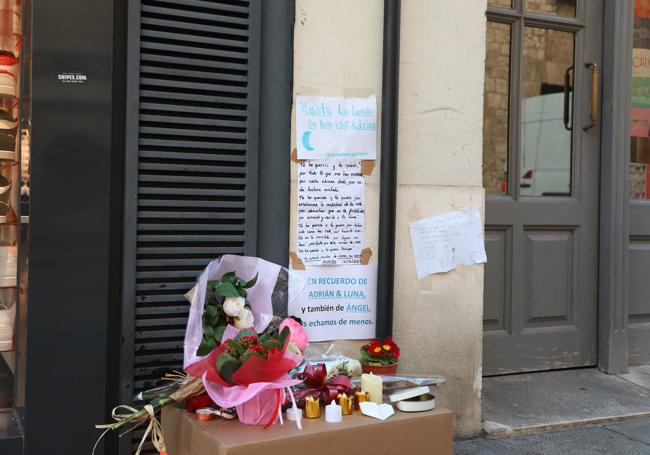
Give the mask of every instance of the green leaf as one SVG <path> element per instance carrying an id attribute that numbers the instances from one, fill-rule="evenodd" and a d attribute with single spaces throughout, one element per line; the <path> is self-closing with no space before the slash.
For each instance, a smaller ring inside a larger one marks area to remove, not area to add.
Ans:
<path id="1" fill-rule="evenodd" d="M 217 298 L 218 297 L 215 293 L 214 290 L 213 292 L 208 294 L 206 305 L 207 306 L 218 306 L 219 304 L 219 302 Z"/>
<path id="2" fill-rule="evenodd" d="M 210 305 L 205 308 L 205 314 L 208 319 L 211 320 L 218 318 L 220 312 L 219 308 L 215 305 Z"/>
<path id="3" fill-rule="evenodd" d="M 257 334 L 253 331 L 249 329 L 241 329 L 237 337 L 239 339 L 243 338 L 241 337 L 252 336 L 257 336 Z"/>
<path id="4" fill-rule="evenodd" d="M 204 324 L 203 327 L 203 333 L 204 337 L 209 338 L 214 338 L 214 328 L 210 325 Z"/>
<path id="5" fill-rule="evenodd" d="M 257 282 L 258 278 L 258 274 L 256 274 L 254 278 L 247 282 L 244 282 L 242 286 L 244 289 L 248 289 L 254 286 Z"/>
<path id="6" fill-rule="evenodd" d="M 290 329 L 286 325 L 279 335 L 279 339 L 282 346 L 284 345 L 286 341 L 290 336 Z"/>
<path id="7" fill-rule="evenodd" d="M 210 293 L 215 292 L 215 291 L 217 287 L 221 282 L 221 280 L 209 280 L 207 284 L 207 291 Z"/>
<path id="8" fill-rule="evenodd" d="M 214 338 L 220 342 L 223 337 L 226 327 L 226 325 L 218 325 L 214 330 Z"/>
<path id="9" fill-rule="evenodd" d="M 361 362 L 364 363 L 368 364 L 377 360 L 372 357 L 371 357 L 368 351 L 362 349 L 360 352 L 361 354 Z"/>
<path id="10" fill-rule="evenodd" d="M 270 350 L 273 348 L 282 349 L 280 348 L 284 345 L 278 340 L 274 339 L 266 341 L 262 343 L 262 345 L 265 349 Z"/>
<path id="11" fill-rule="evenodd" d="M 228 341 L 228 347 L 233 350 L 236 351 L 237 355 L 239 356 L 243 354 L 245 350 L 243 346 L 235 339 L 233 339 Z"/>
<path id="12" fill-rule="evenodd" d="M 234 284 L 237 279 L 236 275 L 234 271 L 232 271 L 223 275 L 222 280 L 222 281 L 232 283 L 230 284 Z"/>
<path id="13" fill-rule="evenodd" d="M 242 364 L 241 362 L 230 355 L 226 353 L 221 353 L 217 358 L 216 363 L 216 367 L 217 371 L 223 380 L 227 382 L 232 385 L 236 384 L 231 380 L 232 376 Z"/>
<path id="14" fill-rule="evenodd" d="M 218 285 L 215 292 L 225 297 L 239 297 L 239 292 L 238 294 L 237 290 L 233 284 L 228 282 L 223 282 Z"/>
<path id="15" fill-rule="evenodd" d="M 210 353 L 216 346 L 216 342 L 213 338 L 207 339 L 204 334 L 201 343 L 197 351 L 197 355 L 202 356 L 204 356 Z"/>

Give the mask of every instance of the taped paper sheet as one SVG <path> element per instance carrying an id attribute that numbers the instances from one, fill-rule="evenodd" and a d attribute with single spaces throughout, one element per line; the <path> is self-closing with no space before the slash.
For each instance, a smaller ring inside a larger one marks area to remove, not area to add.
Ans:
<path id="1" fill-rule="evenodd" d="M 298 206 L 297 229 L 297 254 L 305 265 L 360 264 L 362 249 L 364 241 L 365 211 L 365 190 L 364 179 L 361 173 L 361 161 L 344 160 L 340 161 L 307 161 L 298 165 Z"/>
<path id="2" fill-rule="evenodd" d="M 424 219 L 413 222 L 409 224 L 418 280 L 431 274 L 447 272 L 459 265 L 467 265 L 475 263 L 483 263 L 487 261 L 484 245 L 483 228 L 479 208 L 473 207 L 442 215 Z"/>
<path id="3" fill-rule="evenodd" d="M 289 314 L 300 318 L 310 341 L 316 341 L 351 339 L 369 339 L 375 337 L 376 325 L 376 307 L 377 265 L 354 265 L 343 266 L 306 267 L 306 271 L 296 271 L 290 280 L 289 287 Z M 292 285 L 292 279 L 295 279 L 296 286 Z"/>
<path id="4" fill-rule="evenodd" d="M 296 129 L 297 159 L 361 159 L 376 160 L 377 126 L 377 108 L 375 95 L 365 98 L 318 97 L 296 96 Z"/>

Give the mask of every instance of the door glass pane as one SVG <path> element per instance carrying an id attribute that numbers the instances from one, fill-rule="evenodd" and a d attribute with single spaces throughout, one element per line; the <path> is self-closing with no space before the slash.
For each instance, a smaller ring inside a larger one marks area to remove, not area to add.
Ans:
<path id="1" fill-rule="evenodd" d="M 631 134 L 631 159 L 629 175 L 630 199 L 650 199 L 650 189 L 648 175 L 650 164 L 650 19 L 650 0 L 636 0 L 635 9 L 633 47 Z"/>
<path id="2" fill-rule="evenodd" d="M 486 68 L 484 92 L 483 164 L 483 181 L 487 194 L 498 195 L 507 193 L 508 149 L 509 88 L 510 72 L 510 40 L 511 34 L 510 25 L 488 22 L 486 40 Z"/>
<path id="3" fill-rule="evenodd" d="M 488 3 L 489 6 L 505 7 L 510 8 L 512 5 L 512 0 L 489 0 Z"/>
<path id="4" fill-rule="evenodd" d="M 547 14 L 576 17 L 576 6 L 577 0 L 526 0 L 525 4 L 528 11 Z"/>
<path id="5" fill-rule="evenodd" d="M 568 32 L 532 27 L 525 27 L 523 57 L 522 135 L 519 183 L 521 196 L 569 196 L 571 192 L 571 167 L 572 141 L 570 113 L 572 106 L 570 84 L 565 84 L 567 75 L 571 81 L 571 70 L 574 64 L 574 35 Z M 565 116 L 568 121 L 565 126 Z"/>

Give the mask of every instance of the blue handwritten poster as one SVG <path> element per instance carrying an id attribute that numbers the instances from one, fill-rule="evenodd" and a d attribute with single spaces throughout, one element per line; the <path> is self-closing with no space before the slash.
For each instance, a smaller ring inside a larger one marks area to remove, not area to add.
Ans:
<path id="1" fill-rule="evenodd" d="M 304 160 L 327 159 L 345 159 L 376 160 L 377 131 L 377 110 L 376 97 L 361 98 L 317 97 L 297 96 L 296 101 L 296 123 L 298 159 Z"/>

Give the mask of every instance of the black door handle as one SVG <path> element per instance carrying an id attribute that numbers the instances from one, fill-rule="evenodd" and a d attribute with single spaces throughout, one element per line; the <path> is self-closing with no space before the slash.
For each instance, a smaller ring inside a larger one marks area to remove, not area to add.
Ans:
<path id="1" fill-rule="evenodd" d="M 573 65 L 566 70 L 564 78 L 564 103 L 563 120 L 565 128 L 570 131 L 573 129 L 573 121 L 571 113 L 571 109 L 570 96 L 572 89 L 571 83 L 572 75 L 574 69 Z"/>

